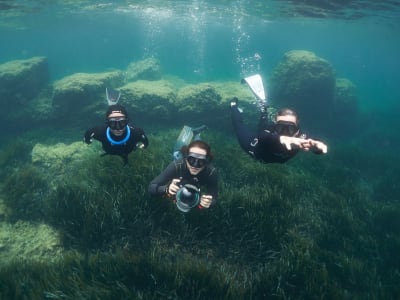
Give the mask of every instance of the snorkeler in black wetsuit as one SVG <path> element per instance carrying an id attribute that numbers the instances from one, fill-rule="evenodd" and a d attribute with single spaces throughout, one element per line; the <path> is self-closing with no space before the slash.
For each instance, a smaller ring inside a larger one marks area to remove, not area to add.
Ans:
<path id="1" fill-rule="evenodd" d="M 306 138 L 306 135 L 301 133 L 298 124 L 298 118 L 296 113 L 292 110 L 286 108 L 279 110 L 276 116 L 275 123 L 268 122 L 266 107 L 262 108 L 257 134 L 252 131 L 244 124 L 241 113 L 238 108 L 237 103 L 237 98 L 231 99 L 231 111 L 234 128 L 240 145 L 243 150 L 255 159 L 264 163 L 284 163 L 291 159 L 301 150 L 306 151 L 311 151 L 316 154 L 327 153 L 327 146 L 322 142 L 315 140 Z"/>
<path id="2" fill-rule="evenodd" d="M 87 130 L 84 136 L 84 141 L 88 144 L 90 144 L 94 138 L 102 143 L 102 147 L 105 152 L 103 155 L 109 154 L 112 155 L 118 155 L 122 157 L 124 161 L 124 165 L 128 163 L 128 154 L 138 148 L 146 148 L 148 145 L 148 140 L 142 128 L 134 127 L 128 124 L 129 118 L 127 111 L 122 105 L 114 104 L 116 105 L 110 105 L 106 113 L 106 124 L 104 125 L 94 127 Z"/>
<path id="3" fill-rule="evenodd" d="M 171 162 L 162 173 L 152 180 L 148 189 L 150 195 L 157 196 L 166 196 L 170 198 L 174 198 L 181 187 L 186 184 L 194 185 L 198 188 L 205 188 L 201 192 L 198 208 L 208 208 L 217 202 L 218 192 L 218 179 L 216 169 L 211 165 L 212 155 L 209 145 L 202 141 L 197 140 L 192 142 L 187 146 L 183 146 L 182 149 L 183 158 Z M 178 207 L 180 209 L 185 212 L 189 210 L 183 210 Z"/>

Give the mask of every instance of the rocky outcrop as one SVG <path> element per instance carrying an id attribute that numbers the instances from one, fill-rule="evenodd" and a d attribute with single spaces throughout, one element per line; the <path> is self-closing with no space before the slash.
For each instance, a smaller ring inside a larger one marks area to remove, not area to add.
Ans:
<path id="1" fill-rule="evenodd" d="M 172 85 L 167 81 L 163 80 L 155 81 L 140 80 L 125 85 L 120 88 L 122 95 L 120 101 L 123 105 L 132 110 L 134 115 L 141 117 L 161 119 L 164 120 L 170 118 L 175 110 L 173 104 L 176 98 L 176 93 Z"/>
<path id="2" fill-rule="evenodd" d="M 329 62 L 315 55 L 314 53 L 307 51 L 294 50 L 286 53 L 281 62 L 275 69 L 271 77 L 270 84 L 270 91 L 273 104 L 280 107 L 285 106 L 291 107 L 295 109 L 302 115 L 308 117 L 314 115 L 319 112 L 325 112 L 326 108 L 333 107 L 334 92 L 335 86 L 335 73 Z"/>
<path id="3" fill-rule="evenodd" d="M 20 115 L 26 108 L 25 106 L 41 92 L 41 90 L 45 88 L 48 83 L 49 76 L 47 59 L 44 57 L 32 57 L 34 58 L 23 60 L 14 60 L 0 65 L 0 103 L 3 107 L 6 104 L 13 107 L 11 115 L 15 114 Z M 10 110 L 2 109 L 0 115 L 10 116 Z"/>
<path id="4" fill-rule="evenodd" d="M 140 80 L 147 80 L 151 81 L 160 80 L 162 77 L 161 66 L 158 60 L 154 58 L 150 58 L 130 63 L 125 73 L 125 82 L 130 82 Z"/>
<path id="5" fill-rule="evenodd" d="M 74 112 L 75 113 L 84 113 L 91 110 L 91 112 L 96 111 L 97 107 L 106 107 L 107 103 L 105 96 L 105 87 L 117 87 L 121 85 L 123 80 L 122 72 L 118 71 L 112 71 L 114 72 L 94 73 L 77 73 L 66 77 L 55 82 L 53 86 L 53 102 L 54 110 L 57 116 L 65 116 L 66 113 Z"/>

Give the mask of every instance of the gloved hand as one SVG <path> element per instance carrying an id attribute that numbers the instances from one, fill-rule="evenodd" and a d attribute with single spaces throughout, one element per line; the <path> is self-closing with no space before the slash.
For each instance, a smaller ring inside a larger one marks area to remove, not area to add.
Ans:
<path id="1" fill-rule="evenodd" d="M 91 144 L 93 140 L 94 134 L 94 132 L 90 130 L 87 130 L 84 136 L 84 142 L 88 144 Z"/>

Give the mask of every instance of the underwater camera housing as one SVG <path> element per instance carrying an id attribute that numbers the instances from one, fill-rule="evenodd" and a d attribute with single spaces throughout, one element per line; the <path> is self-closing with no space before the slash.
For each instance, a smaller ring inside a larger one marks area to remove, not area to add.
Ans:
<path id="1" fill-rule="evenodd" d="M 179 210 L 183 212 L 187 212 L 198 205 L 200 201 L 200 189 L 195 186 L 191 184 L 180 184 L 181 188 L 177 191 L 176 196 L 176 205 Z"/>

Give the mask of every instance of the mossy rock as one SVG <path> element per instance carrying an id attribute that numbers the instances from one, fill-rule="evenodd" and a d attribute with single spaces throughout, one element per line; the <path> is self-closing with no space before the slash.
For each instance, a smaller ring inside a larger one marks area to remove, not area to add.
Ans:
<path id="1" fill-rule="evenodd" d="M 59 235 L 56 231 L 47 225 L 43 224 L 32 224 L 28 222 L 19 221 L 14 224 L 5 223 L 5 222 L 0 223 L 0 266 L 4 267 L 16 261 L 21 262 L 21 261 L 42 262 L 54 261 L 61 259 L 62 251 Z"/>
<path id="2" fill-rule="evenodd" d="M 11 104 L 15 107 L 23 107 L 27 104 L 47 85 L 49 76 L 48 71 L 48 63 L 46 57 L 34 57 L 26 60 L 14 60 L 0 65 L 0 84 L 1 88 L 0 93 L 0 104 L 5 105 L 5 104 L 10 105 Z M 4 114 L 7 118 L 11 112 L 9 110 L 2 110 L 0 114 Z"/>
<path id="3" fill-rule="evenodd" d="M 357 100 L 356 87 L 349 79 L 345 78 L 336 78 L 335 92 L 334 105 L 336 113 L 342 115 L 352 115 L 357 113 Z"/>
<path id="4" fill-rule="evenodd" d="M 88 112 L 93 113 L 94 107 L 102 106 L 106 107 L 107 104 L 105 96 L 105 91 L 106 87 L 114 88 L 121 85 L 123 77 L 121 71 L 111 71 L 113 72 L 95 73 L 76 73 L 55 82 L 53 86 L 54 90 L 53 103 L 56 114 L 65 116 L 65 113 L 72 112 L 81 116 L 79 113 L 84 114 Z"/>
<path id="5" fill-rule="evenodd" d="M 176 97 L 176 93 L 174 87 L 166 80 L 151 81 L 145 80 L 139 80 L 128 84 L 127 84 L 120 88 L 122 94 L 120 102 L 126 107 L 131 109 L 133 114 L 133 118 L 138 115 L 143 118 L 167 119 L 170 118 L 174 110 L 174 106 L 173 103 Z"/>
<path id="6" fill-rule="evenodd" d="M 68 176 L 69 172 L 76 171 L 85 160 L 91 156 L 95 155 L 96 152 L 100 152 L 99 143 L 89 146 L 80 141 L 79 142 L 75 142 L 68 145 L 63 143 L 59 143 L 52 145 L 36 144 L 32 150 L 32 165 L 40 170 L 45 177 L 51 180 L 63 179 L 63 176 Z"/>
<path id="7" fill-rule="evenodd" d="M 161 67 L 160 63 L 157 59 L 153 58 L 149 58 L 136 62 L 130 63 L 125 73 L 125 81 L 130 82 L 139 80 L 143 80 L 156 81 L 162 79 Z"/>
<path id="8" fill-rule="evenodd" d="M 333 116 L 335 87 L 335 73 L 330 63 L 326 60 L 319 57 L 312 52 L 300 50 L 294 50 L 286 53 L 281 61 L 272 74 L 269 85 L 270 89 L 270 97 L 273 101 L 273 105 L 279 107 L 289 107 L 294 109 L 299 113 L 302 124 L 309 128 L 320 129 L 330 122 Z"/>
<path id="9" fill-rule="evenodd" d="M 214 86 L 208 83 L 203 83 L 195 85 L 188 85 L 180 89 L 178 93 L 178 97 L 176 102 L 178 106 L 178 112 L 183 113 L 199 114 L 208 113 L 213 110 L 214 110 L 220 105 L 222 97 L 218 92 Z"/>
<path id="10" fill-rule="evenodd" d="M 223 105 L 228 104 L 233 97 L 237 97 L 241 104 L 246 103 L 251 103 L 255 102 L 255 98 L 253 94 L 247 85 L 242 84 L 239 82 L 229 81 L 224 82 L 213 82 L 209 83 L 217 92 L 221 96 L 221 100 L 220 104 Z"/>
<path id="11" fill-rule="evenodd" d="M 304 107 L 307 108 L 315 106 L 322 107 L 327 105 L 332 106 L 334 93 L 335 81 L 335 73 L 332 67 L 328 61 L 319 57 L 312 52 L 299 50 L 295 50 L 285 53 L 283 58 L 272 74 L 270 81 L 271 96 L 275 104 L 295 107 L 300 108 Z"/>

